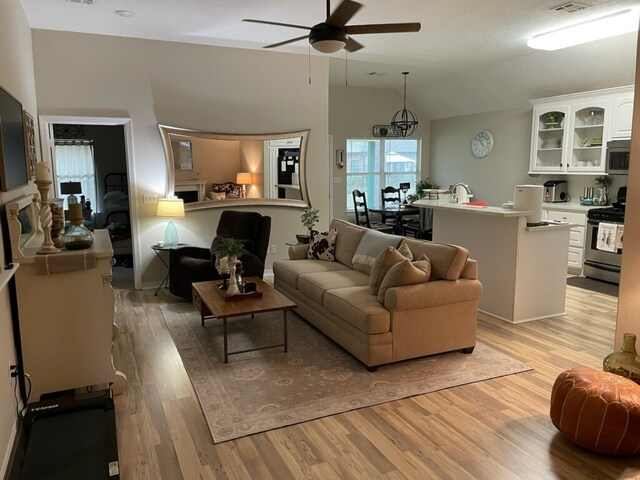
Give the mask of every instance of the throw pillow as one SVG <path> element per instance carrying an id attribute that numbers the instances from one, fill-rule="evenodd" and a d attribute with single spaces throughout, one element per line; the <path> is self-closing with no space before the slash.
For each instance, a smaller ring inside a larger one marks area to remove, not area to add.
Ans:
<path id="1" fill-rule="evenodd" d="M 353 269 L 370 275 L 374 263 L 377 257 L 385 248 L 389 246 L 397 248 L 401 241 L 401 237 L 372 230 L 368 230 L 363 236 L 356 249 L 352 261 L 353 265 Z M 406 248 L 410 255 L 410 250 L 407 245 Z"/>
<path id="2" fill-rule="evenodd" d="M 337 234 L 337 230 L 334 229 L 327 232 L 317 233 L 311 238 L 307 255 L 307 258 L 312 259 L 330 261 L 335 261 L 335 246 Z"/>
<path id="3" fill-rule="evenodd" d="M 369 290 L 371 294 L 377 295 L 380 286 L 389 269 L 394 265 L 406 259 L 407 259 L 402 253 L 392 247 L 388 247 L 379 254 L 375 261 L 370 275 L 369 286 Z"/>
<path id="4" fill-rule="evenodd" d="M 407 285 L 411 285 L 419 283 L 425 283 L 429 281 L 431 270 L 431 265 L 429 260 L 419 260 L 413 263 L 408 259 L 394 265 L 389 269 L 380 286 L 378 292 L 378 301 L 383 304 L 387 290 L 393 287 Z"/>

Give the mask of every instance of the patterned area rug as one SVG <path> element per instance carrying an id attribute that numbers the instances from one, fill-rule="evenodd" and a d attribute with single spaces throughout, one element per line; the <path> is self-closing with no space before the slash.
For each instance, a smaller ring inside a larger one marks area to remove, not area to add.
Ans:
<path id="1" fill-rule="evenodd" d="M 416 395 L 530 370 L 529 366 L 478 342 L 473 354 L 467 355 L 457 352 L 442 354 L 380 367 L 377 372 L 370 373 L 352 356 L 294 313 L 288 315 L 289 351 L 284 354 L 281 347 L 231 356 L 227 365 L 223 363 L 222 321 L 210 319 L 201 327 L 199 313 L 189 304 L 172 304 L 162 306 L 164 318 L 200 401 L 215 443 L 356 409 Z M 228 321 L 229 351 L 242 350 L 258 346 L 282 343 L 282 314 L 278 312 L 249 317 L 237 317 Z"/>

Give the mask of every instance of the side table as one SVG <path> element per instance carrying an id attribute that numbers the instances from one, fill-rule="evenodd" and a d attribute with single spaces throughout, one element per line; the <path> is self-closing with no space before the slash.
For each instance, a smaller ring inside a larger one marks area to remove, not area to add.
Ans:
<path id="1" fill-rule="evenodd" d="M 164 286 L 166 289 L 169 285 L 170 271 L 170 265 L 166 262 L 164 256 L 163 258 L 162 252 L 167 252 L 175 248 L 188 245 L 184 243 L 179 243 L 178 245 L 172 246 L 160 246 L 156 244 L 150 247 L 153 250 L 164 266 L 166 270 L 166 274 L 164 278 L 160 284 L 155 291 L 154 296 L 158 296 L 158 291 Z"/>

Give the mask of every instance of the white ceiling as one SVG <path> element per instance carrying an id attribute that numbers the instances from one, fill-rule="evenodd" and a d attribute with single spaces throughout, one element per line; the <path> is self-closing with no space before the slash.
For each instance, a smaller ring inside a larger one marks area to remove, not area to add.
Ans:
<path id="1" fill-rule="evenodd" d="M 640 4 L 637 0 L 579 0 L 587 9 L 574 13 L 555 12 L 550 9 L 567 2 L 557 0 L 360 0 L 364 7 L 351 19 L 350 24 L 421 21 L 422 31 L 415 33 L 361 35 L 356 38 L 367 47 L 348 56 L 350 65 L 368 61 L 365 71 L 352 70 L 349 80 L 352 85 L 386 85 L 390 80 L 363 74 L 371 72 L 398 74 L 391 82 L 397 85 L 399 72 L 405 69 L 424 70 L 423 75 L 433 78 L 476 65 L 491 63 L 530 53 L 525 41 L 531 35 L 566 24 Z M 20 0 L 31 28 L 57 30 L 256 49 L 268 44 L 303 35 L 304 30 L 242 22 L 243 17 L 312 26 L 325 19 L 325 0 L 153 0 L 93 0 L 93 5 L 78 3 L 74 0 Z M 280 47 L 278 51 L 307 54 L 309 44 L 303 40 L 291 45 Z M 128 19 L 114 14 L 119 9 L 131 10 L 134 15 Z M 345 63 L 343 51 L 333 55 L 336 64 Z M 338 67 L 336 82 L 344 84 L 344 75 Z M 332 0 L 332 11 L 339 2 Z"/>
<path id="2" fill-rule="evenodd" d="M 503 68 L 506 63 L 530 65 L 538 69 L 537 76 L 520 72 L 519 82 L 531 83 L 538 80 L 548 86 L 550 79 L 548 72 L 540 75 L 548 58 L 556 71 L 551 78 L 561 83 L 576 84 L 575 71 L 561 71 L 566 58 L 577 60 L 569 48 L 559 53 L 535 51 L 526 46 L 526 40 L 532 35 L 592 17 L 615 12 L 632 6 L 640 7 L 640 0 L 577 0 L 588 8 L 575 13 L 556 12 L 551 10 L 569 0 L 358 0 L 364 5 L 348 24 L 421 22 L 423 28 L 417 33 L 359 35 L 355 38 L 366 48 L 349 55 L 346 65 L 344 50 L 330 56 L 330 81 L 332 85 L 344 85 L 348 75 L 348 86 L 358 86 L 402 89 L 402 71 L 410 70 L 409 85 L 422 85 L 438 89 L 438 82 L 445 85 L 457 77 L 464 77 L 470 72 Z M 90 5 L 77 2 L 86 0 L 20 0 L 30 26 L 35 29 L 46 29 L 254 49 L 305 34 L 304 30 L 243 22 L 243 17 L 311 26 L 324 20 L 326 6 L 324 0 L 96 0 Z M 628 34 L 621 49 L 614 39 L 594 42 L 588 47 L 574 47 L 576 52 L 594 52 L 587 68 L 583 57 L 578 61 L 584 68 L 582 76 L 589 76 L 589 69 L 598 75 L 599 58 L 621 56 L 613 65 L 629 63 L 630 47 L 635 53 L 635 35 Z M 309 51 L 308 42 L 304 40 L 274 50 L 307 55 Z M 522 95 L 535 95 L 545 91 L 542 85 L 530 85 L 531 89 Z M 114 14 L 119 9 L 130 10 L 135 14 L 127 18 Z M 433 97 L 427 108 L 438 108 Z M 629 69 L 618 77 L 628 78 Z M 311 48 L 311 55 L 321 55 Z M 331 10 L 339 3 L 333 0 Z"/>

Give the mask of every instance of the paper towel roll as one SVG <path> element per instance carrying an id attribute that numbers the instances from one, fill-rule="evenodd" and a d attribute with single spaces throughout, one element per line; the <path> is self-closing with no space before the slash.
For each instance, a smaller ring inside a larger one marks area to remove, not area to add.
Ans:
<path id="1" fill-rule="evenodd" d="M 526 211 L 531 211 L 532 213 L 527 216 L 527 224 L 536 224 L 542 222 L 543 185 L 516 185 L 514 192 L 514 196 L 515 210 Z"/>

